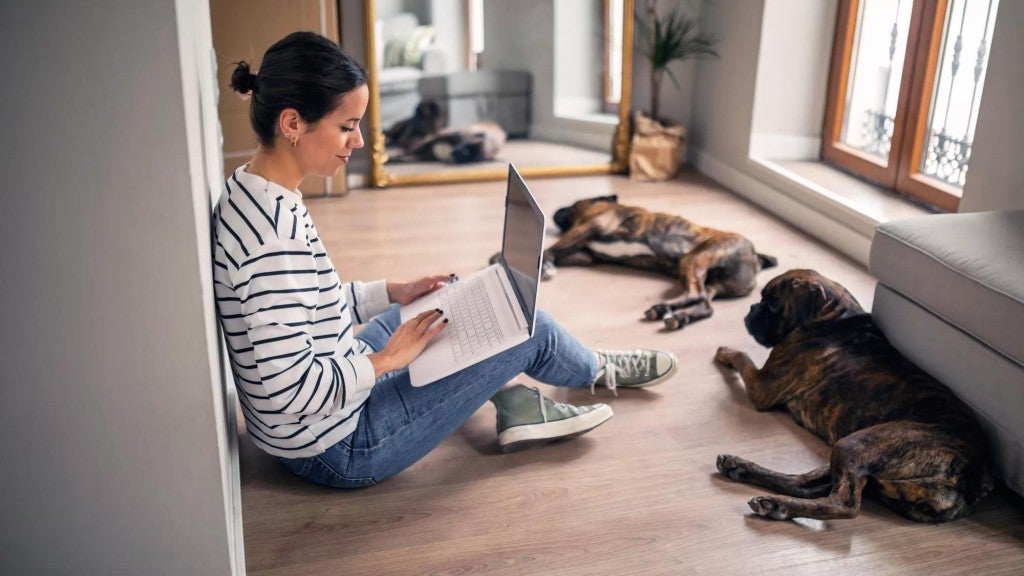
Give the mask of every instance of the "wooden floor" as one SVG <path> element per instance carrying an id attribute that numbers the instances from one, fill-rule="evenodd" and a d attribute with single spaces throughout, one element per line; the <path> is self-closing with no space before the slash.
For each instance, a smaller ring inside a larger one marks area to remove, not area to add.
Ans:
<path id="1" fill-rule="evenodd" d="M 617 269 L 561 269 L 556 279 L 542 286 L 542 305 L 587 344 L 597 347 L 664 347 L 676 353 L 682 366 L 672 380 L 655 388 L 612 395 L 541 387 L 550 397 L 576 403 L 609 402 L 616 413 L 612 420 L 580 439 L 506 456 L 496 449 L 494 411 L 489 403 L 425 459 L 391 480 L 362 491 L 335 491 L 299 481 L 242 437 L 242 495 L 247 569 L 252 575 L 408 575 L 412 574 L 589 575 L 694 574 L 885 575 L 1024 574 L 1024 499 L 1002 486 L 967 519 L 944 525 L 918 525 L 868 501 L 856 520 L 770 522 L 752 515 L 745 502 L 763 490 L 723 479 L 715 470 L 715 455 L 728 452 L 783 471 L 804 472 L 827 461 L 825 444 L 781 413 L 756 413 L 735 380 L 724 377 L 711 361 L 720 344 L 746 350 L 760 363 L 767 355 L 743 330 L 742 317 L 756 297 L 716 302 L 714 317 L 671 334 L 639 319 L 641 312 L 673 289 L 671 280 Z M 411 278 L 434 273 L 468 272 L 482 266 L 499 245 L 504 183 L 478 183 L 453 186 L 355 191 L 345 198 L 306 201 L 342 278 Z M 861 267 L 696 174 L 686 174 L 673 183 L 642 184 L 618 176 L 530 181 L 547 214 L 578 198 L 617 192 L 622 201 L 685 216 L 699 223 L 745 233 L 760 251 L 778 257 L 780 268 L 761 273 L 761 285 L 782 269 L 810 267 L 845 284 L 868 309 L 875 280 Z"/>

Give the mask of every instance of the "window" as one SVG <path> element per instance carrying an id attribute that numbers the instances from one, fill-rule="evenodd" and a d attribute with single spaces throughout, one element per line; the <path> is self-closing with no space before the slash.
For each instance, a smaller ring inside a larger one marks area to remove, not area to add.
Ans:
<path id="1" fill-rule="evenodd" d="M 824 159 L 886 187 L 899 191 L 945 210 L 957 210 L 968 168 L 998 0 L 840 0 L 830 75 L 822 153 Z"/>
<path id="2" fill-rule="evenodd" d="M 466 54 L 465 65 L 467 70 L 477 70 L 480 66 L 480 57 L 484 50 L 485 45 L 484 34 L 483 0 L 464 0 L 463 9 L 463 15 L 466 26 L 465 34 L 466 38 Z"/>

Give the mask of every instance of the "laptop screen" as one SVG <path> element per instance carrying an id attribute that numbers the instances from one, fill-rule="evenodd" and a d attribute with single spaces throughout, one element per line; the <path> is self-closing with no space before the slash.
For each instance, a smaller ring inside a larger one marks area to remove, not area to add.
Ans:
<path id="1" fill-rule="evenodd" d="M 521 177 L 510 163 L 507 189 L 505 219 L 502 248 L 502 254 L 506 269 L 512 282 L 529 325 L 529 334 L 533 334 L 541 261 L 543 251 L 545 216 Z"/>

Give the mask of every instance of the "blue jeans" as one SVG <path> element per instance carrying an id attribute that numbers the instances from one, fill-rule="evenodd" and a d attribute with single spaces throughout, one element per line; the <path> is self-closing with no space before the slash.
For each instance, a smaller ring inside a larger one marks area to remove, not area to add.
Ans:
<path id="1" fill-rule="evenodd" d="M 538 310 L 534 337 L 491 358 L 423 387 L 411 387 L 407 369 L 387 373 L 378 379 L 360 414 L 355 432 L 320 455 L 306 458 L 281 459 L 285 466 L 294 473 L 311 481 L 333 487 L 350 488 L 370 486 L 391 477 L 418 461 L 454 431 L 508 382 L 522 373 L 546 384 L 567 387 L 586 387 L 597 377 L 598 365 L 594 352 L 579 342 L 544 312 Z M 383 349 L 400 322 L 397 305 L 375 318 L 356 336 L 378 351 Z"/>

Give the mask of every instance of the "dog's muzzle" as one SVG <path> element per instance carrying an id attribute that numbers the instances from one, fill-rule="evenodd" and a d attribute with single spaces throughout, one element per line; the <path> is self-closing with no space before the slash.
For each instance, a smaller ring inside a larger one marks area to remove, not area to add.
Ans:
<path id="1" fill-rule="evenodd" d="M 767 336 L 768 328 L 766 315 L 760 303 L 756 303 L 750 306 L 749 312 L 744 318 L 744 325 L 748 333 L 760 344 L 769 348 L 775 344 Z"/>

